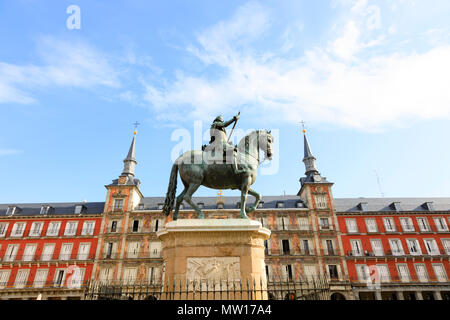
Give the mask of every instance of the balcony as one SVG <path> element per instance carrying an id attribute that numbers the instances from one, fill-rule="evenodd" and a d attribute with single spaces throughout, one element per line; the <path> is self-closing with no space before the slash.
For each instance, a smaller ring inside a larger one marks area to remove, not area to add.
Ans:
<path id="1" fill-rule="evenodd" d="M 68 280 L 64 282 L 52 281 L 45 280 L 43 281 L 36 281 L 16 282 L 14 281 L 0 282 L 0 291 L 13 290 L 40 290 L 60 288 L 62 290 L 68 290 L 81 289 L 83 290 L 88 287 L 89 281 L 85 280 L 77 281 L 72 281 Z"/>
<path id="2" fill-rule="evenodd" d="M 395 284 L 422 284 L 426 283 L 427 284 L 432 283 L 438 285 L 444 283 L 448 283 L 449 281 L 448 279 L 440 278 L 434 276 L 432 277 L 420 277 L 408 275 L 407 277 L 393 276 L 380 277 L 379 280 L 381 284 L 386 283 Z M 367 284 L 369 277 L 365 279 L 360 279 L 356 276 L 350 276 L 349 278 L 351 282 L 364 284 Z M 372 275 L 372 284 L 375 280 Z"/>
<path id="3" fill-rule="evenodd" d="M 17 255 L 11 258 L 5 257 L 2 259 L 0 259 L 0 262 L 11 263 L 30 263 L 43 262 L 45 263 L 50 262 L 73 261 L 80 261 L 95 260 L 95 254 L 94 254 L 80 255 L 76 254 L 62 255 L 58 255 L 55 259 L 53 254 L 46 255 L 42 254 L 26 255 Z M 1 253 L 0 256 L 4 256 Z"/>

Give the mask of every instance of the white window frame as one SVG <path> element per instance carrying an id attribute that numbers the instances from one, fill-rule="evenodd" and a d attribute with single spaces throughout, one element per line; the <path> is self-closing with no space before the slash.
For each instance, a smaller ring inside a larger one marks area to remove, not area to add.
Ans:
<path id="1" fill-rule="evenodd" d="M 389 239 L 389 243 L 392 254 L 392 255 L 397 256 L 399 256 L 404 255 L 404 251 L 403 246 L 401 240 L 402 239 Z M 400 251 L 397 252 L 397 248 L 395 251 L 394 248 L 396 246 L 392 244 L 394 243 L 398 243 L 399 245 Z"/>
<path id="2" fill-rule="evenodd" d="M 376 266 L 380 282 L 390 282 L 391 280 L 391 278 L 389 270 L 389 266 L 386 264 L 377 264 Z M 383 272 L 380 270 L 383 270 L 387 272 Z"/>
<path id="3" fill-rule="evenodd" d="M 161 281 L 161 270 L 160 266 L 156 266 L 156 265 L 148 268 L 147 273 L 147 279 L 148 283 L 153 284 L 159 284 Z"/>
<path id="4" fill-rule="evenodd" d="M 17 222 L 15 223 L 14 223 L 10 237 L 22 237 L 26 228 L 27 223 L 25 222 Z"/>
<path id="5" fill-rule="evenodd" d="M 77 260 L 86 260 L 89 258 L 89 254 L 91 246 L 91 243 L 89 242 L 85 242 L 87 243 L 80 243 L 78 247 L 77 258 Z M 83 247 L 84 249 L 86 245 L 87 247 L 87 252 L 82 252 L 81 250 Z"/>
<path id="6" fill-rule="evenodd" d="M 433 217 L 434 222 L 436 226 L 436 228 L 438 232 L 444 232 L 449 231 L 448 226 L 444 217 Z"/>
<path id="7" fill-rule="evenodd" d="M 69 277 L 67 286 L 71 288 L 75 288 L 79 289 L 83 283 L 85 272 L 85 268 L 76 267 L 73 271 L 73 272 Z"/>
<path id="8" fill-rule="evenodd" d="M 446 239 L 441 239 L 442 244 L 445 252 L 447 255 L 450 255 L 450 238 Z"/>
<path id="9" fill-rule="evenodd" d="M 332 227 L 330 222 L 330 218 L 328 217 L 319 217 L 321 216 L 318 217 L 319 221 L 319 226 L 321 230 L 332 230 Z M 327 225 L 326 226 L 322 224 L 323 223 L 321 222 L 326 220 L 327 221 Z"/>
<path id="10" fill-rule="evenodd" d="M 422 255 L 422 252 L 419 241 L 418 239 L 406 239 L 406 241 L 408 249 L 410 255 Z M 413 244 L 416 248 L 416 252 L 412 251 L 411 248 L 412 248 L 411 244 Z"/>
<path id="11" fill-rule="evenodd" d="M 367 218 L 365 219 L 367 231 L 369 233 L 373 233 L 378 232 L 378 228 L 376 220 L 376 218 Z M 373 221 L 373 224 L 369 223 Z"/>
<path id="12" fill-rule="evenodd" d="M 47 229 L 46 236 L 58 236 L 59 234 L 60 229 L 61 225 L 61 221 L 51 221 L 48 225 Z"/>
<path id="13" fill-rule="evenodd" d="M 82 231 L 81 235 L 93 235 L 94 233 L 94 232 L 96 221 L 84 221 L 82 229 Z M 92 225 L 92 227 L 89 226 Z"/>
<path id="14" fill-rule="evenodd" d="M 27 283 L 29 277 L 30 271 L 30 269 L 19 269 L 17 272 L 16 277 L 14 283 L 14 288 L 24 288 Z"/>
<path id="15" fill-rule="evenodd" d="M 415 230 L 412 220 L 410 217 L 400 217 L 400 222 L 404 233 L 405 232 L 414 232 Z"/>
<path id="16" fill-rule="evenodd" d="M 448 280 L 448 276 L 446 273 L 446 271 L 444 265 L 441 263 L 433 263 L 432 266 L 433 271 L 436 277 L 436 280 L 440 282 L 447 282 Z M 441 272 L 436 272 L 436 267 L 438 267 L 439 268 Z"/>
<path id="17" fill-rule="evenodd" d="M 0 223 L 0 237 L 5 237 L 8 229 L 9 223 L 7 222 L 2 222 L 4 223 Z"/>
<path id="18" fill-rule="evenodd" d="M 3 260 L 5 262 L 11 262 L 15 261 L 15 259 L 19 250 L 20 246 L 20 244 L 8 244 Z"/>
<path id="19" fill-rule="evenodd" d="M 313 196 L 315 197 L 314 198 L 317 210 L 318 209 L 327 209 L 328 207 L 327 199 L 326 194 L 317 194 Z"/>
<path id="20" fill-rule="evenodd" d="M 114 212 L 115 211 L 123 210 L 124 204 L 124 199 L 114 199 L 113 208 Z M 120 206 L 118 205 L 120 202 Z"/>
<path id="21" fill-rule="evenodd" d="M 411 275 L 407 264 L 398 264 L 396 265 L 400 281 L 403 282 L 410 282 L 411 280 Z M 404 274 L 400 271 L 402 270 L 407 272 L 407 274 Z"/>
<path id="22" fill-rule="evenodd" d="M 346 221 L 347 232 L 350 233 L 358 233 L 358 228 L 357 223 L 355 218 L 347 218 Z"/>
<path id="23" fill-rule="evenodd" d="M 67 236 L 72 236 L 76 235 L 77 230 L 78 226 L 78 221 L 67 221 L 65 227 L 64 235 Z M 70 227 L 74 225 L 76 226 L 74 227 Z"/>
<path id="24" fill-rule="evenodd" d="M 428 282 L 429 280 L 429 278 L 427 270 L 426 265 L 422 263 L 416 263 L 418 264 L 414 264 L 414 266 L 419 283 L 420 282 Z M 422 272 L 418 269 L 420 268 L 418 267 L 423 268 Z"/>
<path id="25" fill-rule="evenodd" d="M 30 262 L 34 260 L 35 255 L 37 246 L 37 244 L 33 243 L 35 244 L 26 244 L 22 258 L 22 261 L 26 262 Z M 31 250 L 33 252 L 28 252 Z"/>
<path id="26" fill-rule="evenodd" d="M 383 217 L 383 222 L 385 229 L 386 232 L 396 232 L 396 227 L 395 225 L 394 218 L 390 217 L 385 217 L 384 219 Z M 392 222 L 389 224 L 386 222 L 388 221 Z M 388 228 L 389 225 L 392 228 Z"/>
<path id="27" fill-rule="evenodd" d="M 314 265 L 303 265 L 303 276 L 307 279 L 315 278 L 318 276 L 317 267 L 317 266 L 313 264 Z"/>
<path id="28" fill-rule="evenodd" d="M 366 282 L 369 278 L 370 280 L 370 272 L 368 266 L 365 264 L 356 264 L 355 267 L 359 282 Z"/>
<path id="29" fill-rule="evenodd" d="M 53 257 L 54 251 L 56 244 L 54 243 L 45 243 L 43 247 L 41 256 L 40 260 L 43 261 L 51 261 Z M 51 248 L 51 252 L 48 252 L 49 249 L 45 249 L 47 248 Z"/>
<path id="30" fill-rule="evenodd" d="M 55 271 L 53 281 L 53 286 L 56 287 L 63 287 L 65 286 L 65 282 L 67 273 L 65 268 L 56 268 Z M 63 274 L 63 275 L 60 283 L 57 282 L 59 275 L 62 270 Z"/>
<path id="31" fill-rule="evenodd" d="M 33 287 L 37 288 L 41 288 L 44 287 L 45 283 L 46 283 L 49 271 L 49 269 L 37 269 L 36 272 L 35 277 L 33 281 Z"/>
<path id="32" fill-rule="evenodd" d="M 137 267 L 125 267 L 124 269 L 123 278 L 123 282 L 132 284 L 132 283 L 136 282 L 137 278 L 137 274 L 138 270 Z"/>
<path id="33" fill-rule="evenodd" d="M 62 243 L 60 250 L 59 259 L 59 260 L 66 261 L 71 260 L 72 253 L 73 249 L 73 243 Z M 69 248 L 70 248 L 70 250 L 66 249 Z"/>
<path id="34" fill-rule="evenodd" d="M 160 258 L 161 256 L 162 245 L 160 241 L 151 241 L 149 244 L 149 254 L 150 258 Z"/>
<path id="35" fill-rule="evenodd" d="M 427 218 L 425 217 L 417 217 L 416 219 L 419 226 L 419 230 L 422 232 L 431 232 L 430 225 Z M 421 223 L 422 220 L 423 222 L 424 220 L 425 224 Z"/>
<path id="36" fill-rule="evenodd" d="M 111 281 L 113 276 L 113 269 L 111 266 L 107 266 L 107 267 L 102 268 L 99 273 L 99 280 L 102 284 L 103 283 L 107 282 L 106 283 Z"/>
<path id="37" fill-rule="evenodd" d="M 350 239 L 350 244 L 352 251 L 351 251 L 353 256 L 361 256 L 363 255 L 363 251 L 360 239 Z"/>
<path id="38" fill-rule="evenodd" d="M 299 217 L 297 221 L 298 223 L 299 230 L 310 230 L 309 220 L 308 217 Z"/>
<path id="39" fill-rule="evenodd" d="M 30 237 L 37 237 L 41 236 L 43 228 L 44 222 L 42 221 L 35 221 L 31 224 L 31 228 L 29 234 Z M 37 230 L 36 227 L 38 224 L 39 226 L 39 228 Z"/>
<path id="40" fill-rule="evenodd" d="M 383 245 L 383 243 L 381 239 L 370 239 L 371 246 L 372 248 L 372 252 L 373 252 L 375 256 L 383 256 L 385 255 L 385 251 Z M 376 248 L 373 243 L 375 242 L 379 242 L 380 246 L 380 248 Z"/>
<path id="41" fill-rule="evenodd" d="M 11 269 L 7 269 L 3 270 L 0 269 L 0 289 L 4 289 L 8 284 L 10 277 L 11 273 Z"/>
<path id="42" fill-rule="evenodd" d="M 439 248 L 435 239 L 429 238 L 427 239 L 423 239 L 427 252 L 430 255 L 439 255 L 440 253 L 440 252 Z M 430 241 L 433 245 L 431 246 L 434 247 L 430 250 L 428 243 L 430 243 Z"/>
<path id="43" fill-rule="evenodd" d="M 127 243 L 127 258 L 138 258 L 140 250 L 140 241 L 133 241 Z"/>

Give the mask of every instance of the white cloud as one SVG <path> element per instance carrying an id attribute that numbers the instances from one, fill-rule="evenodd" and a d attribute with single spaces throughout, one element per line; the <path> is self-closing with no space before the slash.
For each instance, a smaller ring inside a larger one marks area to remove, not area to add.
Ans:
<path id="1" fill-rule="evenodd" d="M 20 65 L 0 62 L 0 103 L 12 102 L 25 104 L 34 102 L 31 92 L 36 88 L 56 86 L 67 86 L 85 88 L 90 88 L 97 85 L 112 87 L 117 87 L 120 85 L 117 72 L 111 67 L 104 54 L 100 53 L 86 43 L 78 41 L 73 42 L 62 41 L 49 37 L 42 37 L 39 41 L 38 50 L 42 64 L 38 65 L 34 64 Z"/>
<path id="2" fill-rule="evenodd" d="M 149 83 L 145 84 L 146 93 L 145 98 L 157 112 L 161 119 L 199 119 L 208 120 L 213 116 L 228 109 L 241 110 L 248 114 L 259 112 L 261 119 L 276 124 L 297 122 L 303 119 L 317 123 L 329 123 L 367 130 L 376 130 L 387 126 L 408 125 L 409 121 L 450 117 L 450 92 L 446 87 L 450 81 L 450 45 L 442 45 L 417 53 L 413 51 L 393 53 L 389 50 L 389 23 L 383 27 L 375 18 L 375 25 L 366 23 L 373 13 L 380 13 L 369 5 L 368 1 L 351 2 L 351 12 L 345 23 L 336 26 L 335 33 L 326 46 L 312 48 L 295 57 L 284 57 L 282 47 L 280 52 L 258 52 L 249 45 L 270 27 L 270 18 L 268 10 L 254 3 L 241 7 L 230 20 L 220 22 L 197 35 L 198 44 L 189 47 L 188 51 L 205 63 L 205 67 L 218 67 L 220 71 L 213 75 L 201 74 L 187 74 L 178 70 L 175 80 L 160 86 Z"/>

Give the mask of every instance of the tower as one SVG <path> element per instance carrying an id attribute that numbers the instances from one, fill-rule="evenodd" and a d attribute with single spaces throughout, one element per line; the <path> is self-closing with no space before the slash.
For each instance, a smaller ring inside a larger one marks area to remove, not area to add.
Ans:
<path id="1" fill-rule="evenodd" d="M 123 170 L 118 179 L 114 179 L 111 184 L 106 185 L 107 192 L 102 223 L 102 230 L 106 230 L 106 233 L 100 234 L 97 256 L 103 258 L 99 263 L 94 266 L 95 280 L 102 279 L 107 281 L 121 279 L 123 271 L 122 262 L 125 253 L 128 229 L 134 227 L 130 221 L 132 213 L 142 200 L 143 196 L 139 189 L 140 181 L 135 176 L 135 168 L 137 161 L 135 157 L 136 141 L 136 131 L 134 131 L 132 141 L 127 155 L 123 162 Z"/>
<path id="2" fill-rule="evenodd" d="M 305 129 L 303 129 L 304 153 L 303 162 L 305 166 L 305 176 L 300 178 L 301 188 L 297 194 L 307 206 L 309 210 L 308 214 L 314 230 L 314 239 L 316 251 L 318 254 L 318 264 L 322 274 L 327 275 L 330 279 L 336 283 L 346 283 L 344 276 L 346 273 L 346 267 L 343 260 L 342 244 L 331 187 L 334 184 L 321 175 L 316 164 L 316 159 L 312 153 Z"/>

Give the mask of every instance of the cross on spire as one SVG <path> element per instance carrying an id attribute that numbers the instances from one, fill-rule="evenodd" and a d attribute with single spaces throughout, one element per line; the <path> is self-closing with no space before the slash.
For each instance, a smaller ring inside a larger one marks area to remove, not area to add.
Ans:
<path id="1" fill-rule="evenodd" d="M 133 123 L 134 127 L 134 135 L 136 135 L 137 131 L 137 127 L 141 124 L 137 121 L 136 121 Z"/>
<path id="2" fill-rule="evenodd" d="M 300 122 L 302 126 L 302 132 L 305 133 L 306 131 L 305 127 L 305 123 L 303 120 L 301 121 Z"/>

